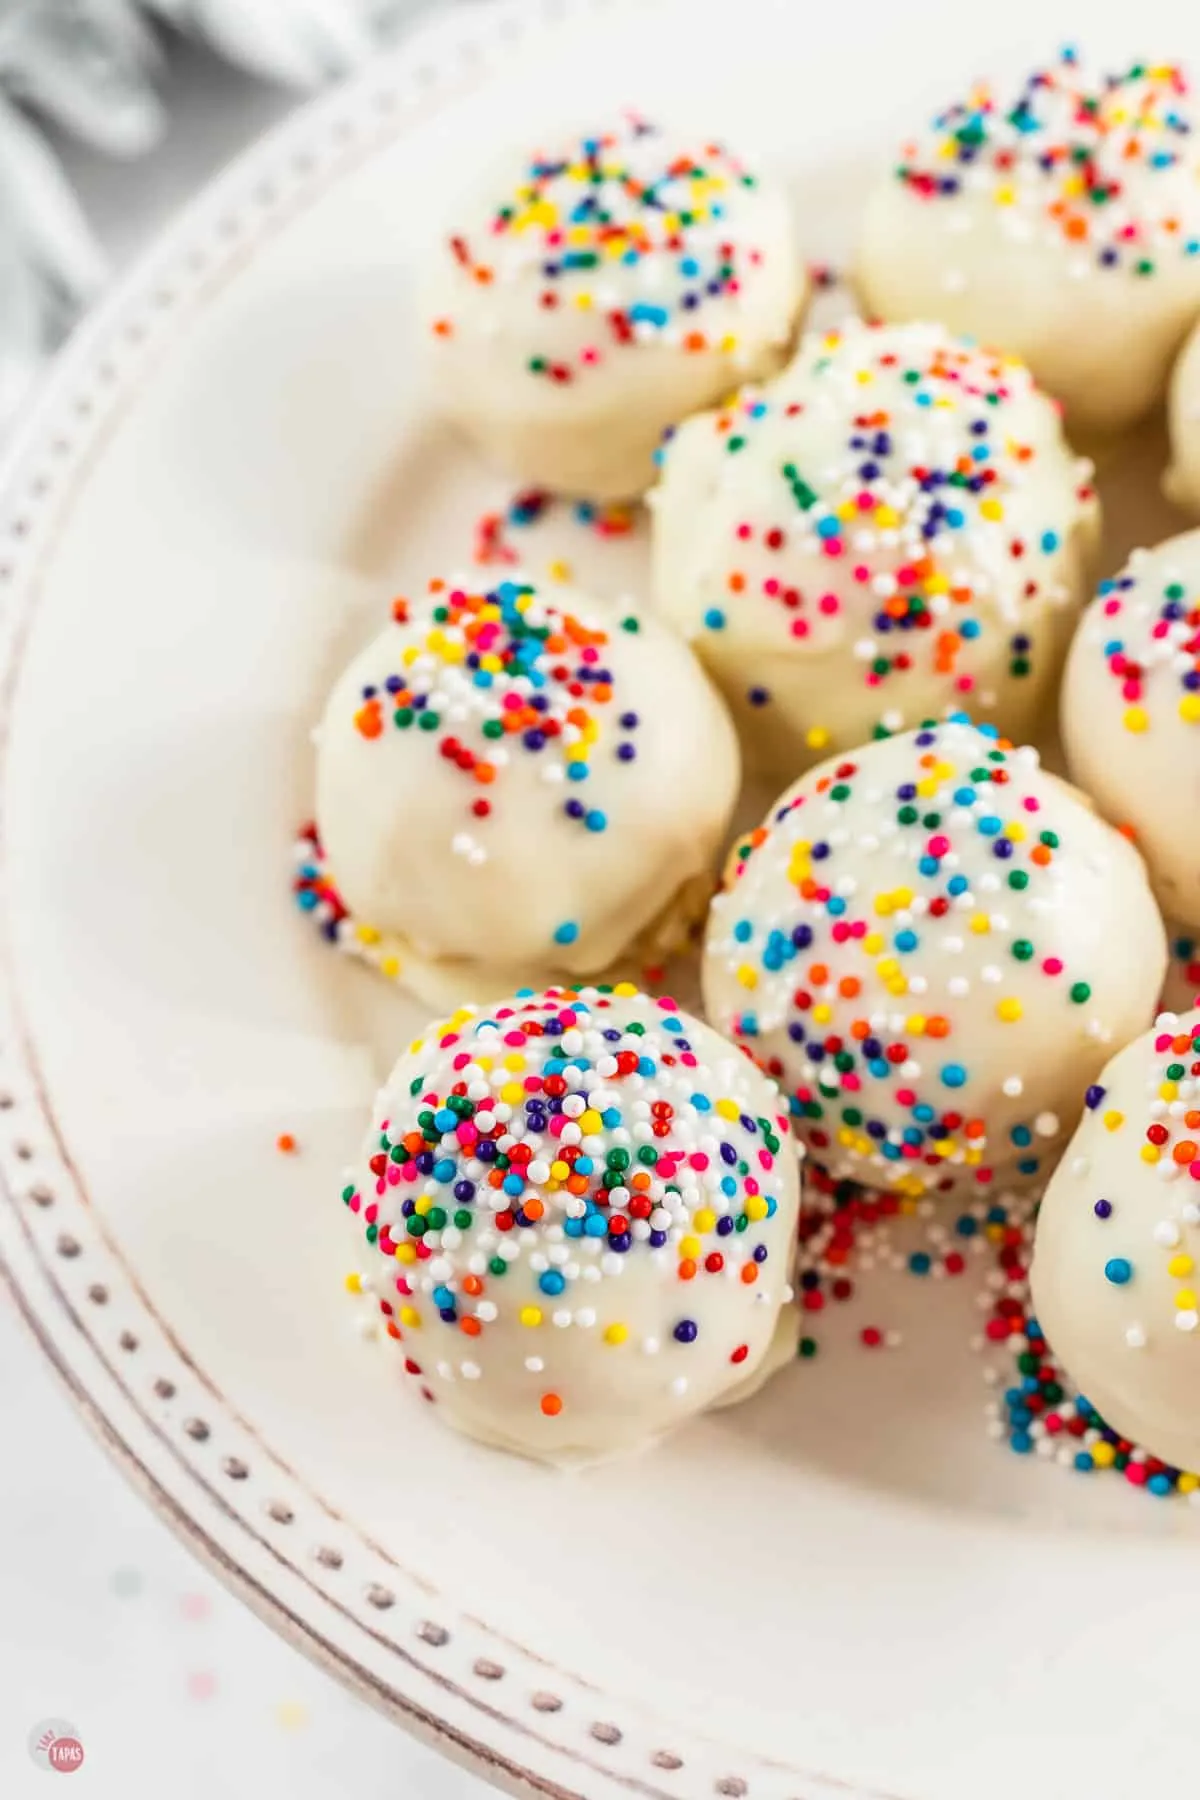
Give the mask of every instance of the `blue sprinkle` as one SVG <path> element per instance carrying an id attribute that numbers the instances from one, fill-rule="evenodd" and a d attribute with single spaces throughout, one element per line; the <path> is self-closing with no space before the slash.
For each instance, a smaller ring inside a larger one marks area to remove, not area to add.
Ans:
<path id="1" fill-rule="evenodd" d="M 541 1291 L 548 1296 L 554 1297 L 560 1295 L 564 1292 L 566 1285 L 565 1277 L 557 1270 L 548 1270 L 540 1275 L 538 1284 Z"/>
<path id="2" fill-rule="evenodd" d="M 953 1063 L 944 1066 L 941 1072 L 941 1079 L 946 1086 L 953 1088 L 962 1088 L 967 1082 L 967 1071 L 961 1064 Z"/>
<path id="3" fill-rule="evenodd" d="M 1116 1257 L 1108 1259 L 1104 1266 L 1104 1276 L 1111 1284 L 1121 1286 L 1126 1285 L 1133 1277 L 1133 1267 L 1128 1259 L 1121 1257 Z"/>
<path id="4" fill-rule="evenodd" d="M 569 945 L 575 942 L 579 935 L 579 925 L 573 921 L 565 921 L 557 927 L 554 933 L 554 941 L 561 945 Z"/>

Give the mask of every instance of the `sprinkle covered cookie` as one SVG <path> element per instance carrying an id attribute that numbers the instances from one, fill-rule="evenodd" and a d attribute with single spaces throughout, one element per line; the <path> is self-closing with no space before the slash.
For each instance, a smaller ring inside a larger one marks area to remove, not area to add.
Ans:
<path id="1" fill-rule="evenodd" d="M 520 995 L 489 1011 L 464 1009 L 430 1028 L 399 1060 L 377 1102 L 369 1139 L 341 1191 L 358 1243 L 358 1264 L 346 1284 L 375 1308 L 414 1382 L 450 1423 L 476 1437 L 548 1461 L 590 1459 L 650 1442 L 698 1411 L 732 1397 L 793 1353 L 800 1324 L 790 1308 L 799 1194 L 798 1161 L 777 1091 L 751 1060 L 675 1004 L 625 986 Z"/>
<path id="2" fill-rule="evenodd" d="M 785 792 L 759 829 L 738 841 L 727 888 L 711 909 L 704 965 L 705 1010 L 718 1028 L 746 1045 L 789 1094 L 796 1133 L 833 1174 L 908 1193 L 1044 1176 L 1078 1116 L 1084 1091 L 1112 1053 L 1145 1026 L 1167 963 L 1164 931 L 1137 853 L 1068 787 L 1042 771 L 1033 750 L 1010 750 L 966 720 L 952 720 L 879 742 L 814 770 Z"/>

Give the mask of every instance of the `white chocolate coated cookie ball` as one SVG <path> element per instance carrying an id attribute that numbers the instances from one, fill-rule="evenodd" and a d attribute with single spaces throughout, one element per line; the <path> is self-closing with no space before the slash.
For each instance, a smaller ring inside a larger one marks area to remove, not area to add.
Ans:
<path id="1" fill-rule="evenodd" d="M 414 1379 L 449 1423 L 483 1441 L 550 1462 L 586 1461 L 643 1446 L 705 1408 L 741 1397 L 795 1351 L 799 1316 L 790 1306 L 799 1198 L 799 1164 L 776 1090 L 747 1057 L 672 1002 L 625 987 L 521 995 L 487 1012 L 465 1008 L 431 1029 L 400 1058 L 376 1104 L 373 1127 L 342 1194 L 356 1228 L 361 1264 L 347 1285 L 374 1297 Z"/>
<path id="2" fill-rule="evenodd" d="M 789 789 L 735 851 L 731 879 L 710 912 L 703 975 L 706 1011 L 716 1027 L 747 1046 L 790 1096 L 795 1132 L 832 1174 L 910 1194 L 1043 1176 L 1077 1119 L 1084 1089 L 1113 1051 L 1143 1029 L 1156 1006 L 1166 962 L 1165 934 L 1137 853 L 1063 783 L 1042 771 L 1033 750 L 1001 750 L 994 737 L 961 719 L 876 742 L 811 772 Z"/>
<path id="3" fill-rule="evenodd" d="M 1129 425 L 1162 396 L 1175 353 L 1200 312 L 1200 141 L 1187 80 L 1175 65 L 1134 65 L 1115 75 L 1090 73 L 1070 52 L 1006 92 L 982 82 L 941 111 L 922 134 L 908 144 L 869 202 L 858 252 L 857 281 L 867 307 L 887 319 L 937 316 L 948 326 L 1023 357 L 1039 383 L 1063 402 L 1071 431 L 1113 432 Z"/>
<path id="4" fill-rule="evenodd" d="M 1054 692 L 1077 609 L 1089 591 L 1100 516 L 1089 467 L 1063 439 L 1057 406 L 1037 390 L 1021 363 L 978 350 L 934 323 L 871 327 L 855 319 L 839 330 L 806 335 L 795 360 L 772 384 L 744 390 L 722 408 L 686 421 L 663 448 L 663 481 L 652 493 L 655 607 L 694 645 L 734 711 L 749 761 L 786 779 L 825 755 L 862 744 L 882 725 L 894 731 L 963 706 L 1018 739 L 1029 739 Z"/>
<path id="5" fill-rule="evenodd" d="M 1068 659 L 1061 704 L 1061 731 L 1072 779 L 1093 798 L 1106 818 L 1130 832 L 1143 857 L 1165 915 L 1187 925 L 1200 928 L 1200 587 L 1200 530 L 1169 540 L 1153 550 L 1136 552 L 1123 572 L 1104 582 L 1080 622 Z"/>
<path id="6" fill-rule="evenodd" d="M 409 962 L 447 969 L 458 994 L 501 993 L 554 973 L 595 974 L 681 915 L 702 911 L 739 788 L 736 735 L 719 698 L 686 646 L 660 625 L 571 591 L 513 577 L 487 590 L 439 581 L 421 601 L 396 603 L 394 622 L 351 662 L 332 690 L 318 734 L 317 823 L 331 881 L 353 919 L 347 929 L 368 929 L 395 941 L 404 982 Z"/>
<path id="7" fill-rule="evenodd" d="M 1196 1404 L 1200 1354 L 1200 1011 L 1165 1014 L 1107 1065 L 1088 1094 L 1085 1115 L 1043 1199 L 1038 1219 L 1031 1280 L 1038 1323 L 1064 1367 L 1109 1425 L 1154 1455 L 1183 1470 L 1200 1471 L 1200 1412 Z"/>
<path id="8" fill-rule="evenodd" d="M 679 137 L 631 116 L 604 130 L 563 135 L 540 150 L 517 152 L 498 162 L 433 255 L 421 305 L 431 339 L 431 368 L 437 399 L 494 463 L 518 481 L 602 501 L 638 496 L 654 478 L 653 452 L 665 428 L 698 408 L 711 404 L 738 381 L 770 373 L 784 357 L 809 290 L 786 195 L 719 142 Z"/>

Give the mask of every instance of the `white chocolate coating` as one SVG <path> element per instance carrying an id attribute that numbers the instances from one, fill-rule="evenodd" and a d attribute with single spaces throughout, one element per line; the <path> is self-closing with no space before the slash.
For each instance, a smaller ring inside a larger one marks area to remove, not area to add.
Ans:
<path id="1" fill-rule="evenodd" d="M 586 1461 L 641 1447 L 705 1408 L 743 1396 L 796 1348 L 798 1315 L 790 1305 L 799 1203 L 799 1164 L 776 1089 L 742 1053 L 674 1004 L 624 986 L 610 992 L 562 990 L 514 999 L 488 1012 L 463 1008 L 401 1055 L 379 1098 L 359 1165 L 348 1174 L 342 1198 L 354 1216 L 362 1263 L 347 1285 L 373 1296 L 421 1389 L 453 1426 L 490 1444 L 555 1463 Z"/>
<path id="2" fill-rule="evenodd" d="M 1031 1280 L 1037 1319 L 1055 1354 L 1109 1425 L 1163 1460 L 1187 1471 L 1200 1471 L 1200 1412 L 1196 1400 L 1200 1369 L 1200 1305 L 1195 1262 L 1200 1255 L 1200 1011 L 1179 1016 L 1168 1012 L 1108 1064 L 1088 1098 L 1087 1110 L 1040 1205 Z"/>
<path id="3" fill-rule="evenodd" d="M 722 409 L 687 420 L 663 448 L 663 482 L 652 492 L 655 605 L 696 648 L 733 710 L 749 761 L 787 780 L 823 756 L 864 743 L 881 723 L 894 731 L 963 706 L 1021 742 L 1030 739 L 1054 690 L 1076 611 L 1086 597 L 1100 520 L 1089 464 L 1076 458 L 1063 438 L 1057 406 L 1037 390 L 1021 363 L 979 351 L 933 323 L 874 327 L 853 319 L 838 331 L 808 333 L 793 363 L 769 385 L 744 390 Z"/>
<path id="4" fill-rule="evenodd" d="M 544 152 L 513 151 L 490 170 L 431 259 L 422 299 L 437 399 L 494 463 L 519 482 L 604 501 L 636 497 L 654 480 L 653 451 L 667 427 L 728 391 L 735 382 L 771 373 L 785 353 L 809 290 L 785 193 L 747 171 L 737 157 L 718 144 L 687 141 L 628 116 L 595 137 L 564 135 Z"/>
<path id="5" fill-rule="evenodd" d="M 687 648 L 662 626 L 572 592 L 511 577 L 485 594 L 446 582 L 420 602 L 398 604 L 405 616 L 356 656 L 332 690 L 318 735 L 317 820 L 332 880 L 353 917 L 432 963 L 453 964 L 460 992 L 502 992 L 560 973 L 580 976 L 605 970 L 709 876 L 737 799 L 739 762 L 735 733 L 719 698 Z"/>
<path id="6" fill-rule="evenodd" d="M 1200 530 L 1135 553 L 1121 574 L 1104 582 L 1081 620 L 1068 659 L 1062 694 L 1061 731 L 1072 779 L 1089 794 L 1109 821 L 1130 831 L 1143 856 L 1164 914 L 1187 925 L 1200 926 L 1200 595 Z"/>
<path id="7" fill-rule="evenodd" d="M 1168 394 L 1168 414 L 1171 456 L 1171 463 L 1163 484 L 1165 492 L 1174 503 L 1192 515 L 1200 515 L 1200 325 L 1192 332 L 1173 369 Z"/>
<path id="8" fill-rule="evenodd" d="M 1172 66 L 1136 66 L 1117 78 L 1090 75 L 1068 54 L 1050 69 L 1033 74 L 1015 91 L 998 94 L 985 82 L 937 116 L 922 135 L 909 143 L 868 204 L 858 253 L 857 280 L 867 308 L 885 318 L 939 317 L 948 327 L 1021 356 L 1040 384 L 1064 402 L 1071 431 L 1113 432 L 1129 425 L 1162 396 L 1176 351 L 1200 312 L 1200 145 L 1184 75 Z"/>
<path id="9" fill-rule="evenodd" d="M 953 720 L 869 745 L 803 776 L 739 844 L 729 885 L 711 910 L 703 971 L 706 1012 L 717 1028 L 744 1043 L 792 1097 L 794 1130 L 832 1174 L 907 1193 L 1039 1176 L 1076 1123 L 1084 1089 L 1106 1060 L 1152 1018 L 1166 966 L 1165 935 L 1138 854 L 1066 785 L 1042 770 L 1032 749 L 1000 751 L 992 737 L 964 720 Z"/>

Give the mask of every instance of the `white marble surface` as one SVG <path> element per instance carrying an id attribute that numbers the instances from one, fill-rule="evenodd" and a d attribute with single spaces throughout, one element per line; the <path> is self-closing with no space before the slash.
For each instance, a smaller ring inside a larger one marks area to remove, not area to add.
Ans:
<path id="1" fill-rule="evenodd" d="M 0 1797 L 35 1800 L 57 1791 L 27 1749 L 30 1730 L 45 1719 L 65 1719 L 77 1728 L 86 1759 L 66 1791 L 99 1800 L 138 1800 L 164 1794 L 182 1800 L 284 1795 L 294 1800 L 484 1800 L 489 1789 L 412 1741 L 309 1664 L 231 1597 L 131 1492 L 75 1413 L 33 1347 L 4 1290 L 0 1289 L 0 1673 Z M 205 177 L 288 107 L 290 99 L 229 72 L 197 50 L 174 57 L 169 87 L 174 122 L 166 145 L 142 164 L 107 164 L 65 145 L 61 152 L 116 267 L 126 263 Z"/>

